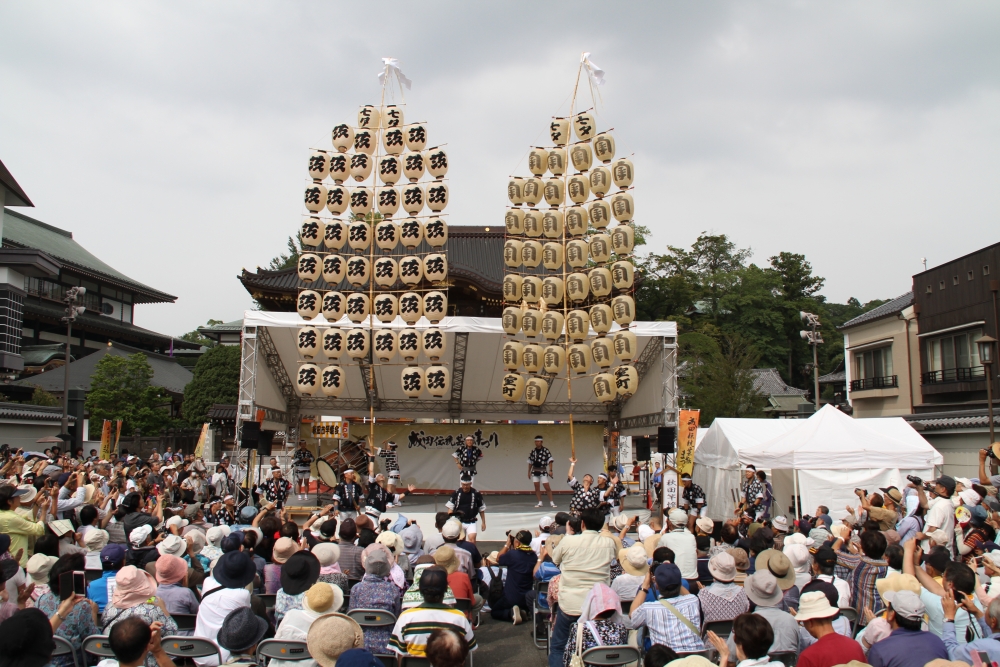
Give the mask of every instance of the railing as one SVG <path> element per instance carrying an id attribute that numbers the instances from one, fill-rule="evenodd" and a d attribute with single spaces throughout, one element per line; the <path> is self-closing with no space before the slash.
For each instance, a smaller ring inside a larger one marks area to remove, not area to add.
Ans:
<path id="1" fill-rule="evenodd" d="M 974 367 L 958 368 L 922 373 L 922 384 L 930 384 L 977 381 L 985 379 L 985 373 L 983 365 Z"/>
<path id="2" fill-rule="evenodd" d="M 850 391 L 857 391 L 875 389 L 894 388 L 898 387 L 898 376 L 893 375 L 891 376 L 882 376 L 860 379 L 851 381 L 850 386 Z"/>
<path id="3" fill-rule="evenodd" d="M 27 293 L 31 295 L 54 301 L 62 302 L 69 287 L 48 281 L 31 277 L 26 277 L 24 288 Z M 93 313 L 101 313 L 101 301 L 99 295 L 89 290 L 84 296 L 82 301 L 79 305 L 83 306 Z"/>

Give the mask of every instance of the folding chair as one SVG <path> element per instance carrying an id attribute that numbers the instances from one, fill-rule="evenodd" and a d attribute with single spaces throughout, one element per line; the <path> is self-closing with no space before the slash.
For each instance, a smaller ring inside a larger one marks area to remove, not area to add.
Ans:
<path id="1" fill-rule="evenodd" d="M 546 626 L 551 615 L 551 609 L 539 607 L 539 595 L 547 594 L 549 582 L 545 581 L 536 581 L 533 583 L 534 597 L 532 603 L 533 629 L 533 640 L 536 647 L 540 649 L 546 649 L 548 646 L 548 629 Z M 545 627 L 545 633 L 543 637 L 540 632 L 540 626 Z"/>
<path id="2" fill-rule="evenodd" d="M 162 638 L 161 643 L 165 652 L 172 657 L 191 658 L 199 658 L 218 655 L 220 665 L 223 661 L 220 647 L 215 642 L 203 638 L 179 636 L 170 636 Z"/>
<path id="3" fill-rule="evenodd" d="M 625 645 L 615 645 L 611 646 L 600 646 L 594 647 L 583 652 L 582 659 L 585 665 L 592 665 L 606 667 L 615 667 L 628 664 L 639 660 L 640 656 L 638 649 Z"/>
<path id="4" fill-rule="evenodd" d="M 690 652 L 677 652 L 678 658 L 682 658 L 690 656 L 700 656 L 705 658 L 709 660 L 713 651 L 707 648 L 706 650 Z"/>
<path id="5" fill-rule="evenodd" d="M 115 658 L 114 653 L 111 649 L 107 635 L 91 635 L 84 639 L 83 646 L 84 652 L 101 658 L 108 657 Z"/>
<path id="6" fill-rule="evenodd" d="M 265 665 L 264 658 L 291 661 L 297 661 L 311 659 L 311 656 L 309 652 L 305 641 L 298 641 L 269 639 L 259 643 L 256 654 L 256 661 L 258 665 Z"/>
<path id="7" fill-rule="evenodd" d="M 400 667 L 433 667 L 428 658 L 415 656 L 403 655 L 399 663 Z"/>
<path id="8" fill-rule="evenodd" d="M 67 655 L 71 655 L 74 663 L 75 667 L 79 667 L 80 663 L 77 651 L 69 641 L 63 637 L 54 634 L 53 638 L 55 642 L 55 649 L 52 654 L 53 657 Z"/>
<path id="9" fill-rule="evenodd" d="M 193 632 L 195 628 L 197 618 L 197 614 L 172 614 L 171 616 L 176 623 L 179 631 L 189 631 Z"/>
<path id="10" fill-rule="evenodd" d="M 782 651 L 780 652 L 776 652 L 769 654 L 769 658 L 773 661 L 781 662 L 786 667 L 794 667 L 797 660 L 797 653 L 793 651 Z"/>
<path id="11" fill-rule="evenodd" d="M 396 654 L 376 654 L 375 657 L 382 663 L 383 667 L 398 667 L 397 662 L 397 658 Z"/>
<path id="12" fill-rule="evenodd" d="M 851 623 L 851 637 L 856 636 L 858 629 L 859 615 L 856 609 L 850 608 L 842 608 L 839 613 Z"/>
<path id="13" fill-rule="evenodd" d="M 727 639 L 732 632 L 733 624 L 733 620 L 726 621 L 716 621 L 704 623 L 702 627 L 702 638 L 706 637 L 708 632 L 711 631 L 718 635 L 720 638 Z"/>
<path id="14" fill-rule="evenodd" d="M 347 615 L 359 624 L 363 630 L 367 628 L 388 627 L 393 628 L 396 622 L 396 616 L 391 612 L 383 610 L 371 609 L 354 609 L 346 612 Z M 396 654 L 387 654 L 376 654 L 375 657 L 379 659 L 385 665 L 394 667 L 396 664 Z"/>
<path id="15" fill-rule="evenodd" d="M 258 596 L 264 604 L 266 610 L 273 610 L 276 604 L 276 594 L 263 594 Z"/>

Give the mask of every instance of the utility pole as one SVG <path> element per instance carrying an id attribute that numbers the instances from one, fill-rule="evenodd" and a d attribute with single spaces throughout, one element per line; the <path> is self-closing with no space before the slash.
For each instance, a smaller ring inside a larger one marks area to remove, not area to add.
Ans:
<path id="1" fill-rule="evenodd" d="M 824 342 L 818 329 L 820 322 L 817 315 L 800 310 L 800 319 L 810 327 L 810 330 L 804 330 L 800 331 L 800 335 L 803 339 L 807 340 L 812 347 L 813 357 L 814 391 L 814 395 L 816 411 L 819 411 L 820 407 L 819 375 L 818 370 L 818 345 Z"/>
<path id="2" fill-rule="evenodd" d="M 60 320 L 67 325 L 65 352 L 64 377 L 63 410 L 61 428 L 61 434 L 69 434 L 69 417 L 68 413 L 70 372 L 71 342 L 72 323 L 85 311 L 85 307 L 75 305 L 82 299 L 86 292 L 86 287 L 72 287 L 66 290 L 63 300 L 66 305 L 65 309 L 66 315 Z"/>

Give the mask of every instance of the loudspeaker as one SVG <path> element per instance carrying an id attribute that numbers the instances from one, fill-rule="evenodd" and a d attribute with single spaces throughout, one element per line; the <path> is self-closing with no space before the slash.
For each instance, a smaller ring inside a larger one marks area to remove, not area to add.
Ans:
<path id="1" fill-rule="evenodd" d="M 245 421 L 242 423 L 241 438 L 240 442 L 242 447 L 248 449 L 256 449 L 260 435 L 260 422 L 252 421 Z"/>
<path id="2" fill-rule="evenodd" d="M 657 449 L 658 453 L 667 454 L 673 454 L 675 451 L 675 427 L 658 427 L 657 444 Z"/>
<path id="3" fill-rule="evenodd" d="M 276 432 L 269 430 L 261 430 L 257 446 L 257 452 L 260 457 L 271 456 L 273 440 Z"/>
<path id="4" fill-rule="evenodd" d="M 639 461 L 648 461 L 651 459 L 650 440 L 648 437 L 633 437 L 633 444 L 634 450 L 633 454 L 635 459 Z"/>

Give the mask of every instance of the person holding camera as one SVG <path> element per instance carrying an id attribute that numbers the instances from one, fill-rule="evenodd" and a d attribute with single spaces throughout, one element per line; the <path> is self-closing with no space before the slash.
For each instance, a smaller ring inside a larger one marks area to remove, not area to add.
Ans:
<path id="1" fill-rule="evenodd" d="M 504 596 L 491 605 L 491 617 L 503 621 L 512 621 L 514 626 L 523 622 L 522 615 L 528 607 L 525 594 L 532 590 L 534 569 L 539 556 L 530 548 L 531 534 L 526 530 L 522 530 L 513 535 L 508 530 L 507 540 L 497 557 L 497 563 L 507 568 L 504 584 Z"/>
<path id="2" fill-rule="evenodd" d="M 921 541 L 921 549 L 928 554 L 933 545 L 928 536 L 938 530 L 942 530 L 946 538 L 946 546 L 953 561 L 955 557 L 955 547 L 954 543 L 955 527 L 955 519 L 954 506 L 950 499 L 956 488 L 955 479 L 947 475 L 943 475 L 929 484 L 932 494 L 932 499 L 928 500 L 925 490 L 925 486 L 920 478 L 912 476 L 906 477 L 909 481 L 908 487 L 916 489 L 920 505 L 926 509 L 924 520 L 924 529 L 916 533 L 915 538 Z"/>
<path id="3" fill-rule="evenodd" d="M 1000 441 L 992 444 L 989 448 L 979 450 L 979 483 L 984 485 L 988 479 L 990 485 L 996 488 L 1000 488 L 1000 475 L 987 475 L 986 463 L 987 459 L 991 459 L 991 467 L 995 466 L 1000 460 Z"/>
<path id="4" fill-rule="evenodd" d="M 867 513 L 868 518 L 879 523 L 879 530 L 886 531 L 895 529 L 899 516 L 897 512 L 898 503 L 902 502 L 902 495 L 895 486 L 880 489 L 885 495 L 874 493 L 868 495 L 865 489 L 855 489 L 855 493 L 859 498 L 860 502 L 859 506 L 861 511 Z M 856 516 L 853 508 L 849 504 L 846 508 L 850 516 Z M 856 523 L 860 522 L 861 517 L 858 511 Z"/>

